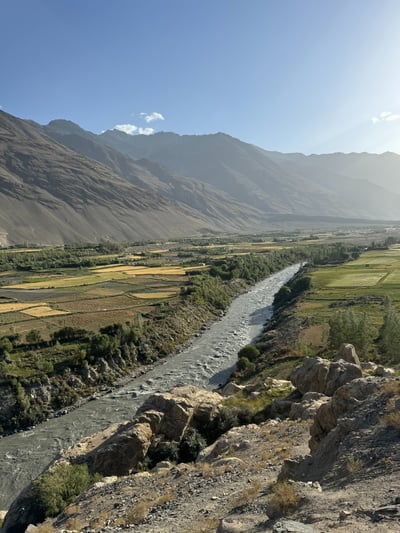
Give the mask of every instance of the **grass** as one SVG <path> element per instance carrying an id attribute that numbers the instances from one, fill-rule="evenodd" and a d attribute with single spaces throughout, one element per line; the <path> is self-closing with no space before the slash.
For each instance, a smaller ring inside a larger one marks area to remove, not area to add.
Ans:
<path id="1" fill-rule="evenodd" d="M 262 485 L 260 479 L 255 479 L 238 495 L 233 496 L 232 504 L 233 508 L 243 507 L 243 506 L 248 504 L 254 501 L 260 492 Z"/>
<path id="2" fill-rule="evenodd" d="M 352 455 L 350 455 L 347 460 L 346 463 L 346 468 L 347 472 L 351 475 L 354 475 L 362 470 L 364 463 L 360 458 L 357 458 Z"/>
<path id="3" fill-rule="evenodd" d="M 383 301 L 386 296 L 390 297 L 395 308 L 400 309 L 400 246 L 394 246 L 387 250 L 376 250 L 364 252 L 358 259 L 341 265 L 327 266 L 320 267 L 311 274 L 313 288 L 298 305 L 297 313 L 302 316 L 309 316 L 314 318 L 314 322 L 318 325 L 326 323 L 331 315 L 338 309 L 342 309 L 348 306 L 357 313 L 366 312 L 374 325 L 379 328 L 383 320 Z"/>
<path id="4" fill-rule="evenodd" d="M 287 515 L 292 512 L 298 507 L 300 500 L 295 488 L 294 484 L 286 481 L 278 482 L 272 487 L 272 494 L 269 500 L 269 506 L 268 515 L 272 518 L 276 518 Z"/>

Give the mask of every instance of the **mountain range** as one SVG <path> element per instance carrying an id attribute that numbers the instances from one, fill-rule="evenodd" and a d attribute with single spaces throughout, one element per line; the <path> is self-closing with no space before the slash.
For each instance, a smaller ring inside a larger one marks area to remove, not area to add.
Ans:
<path id="1" fill-rule="evenodd" d="M 376 154 L 337 154 L 319 155 L 287 154 L 265 150 L 222 133 L 206 135 L 178 135 L 174 133 L 158 133 L 150 136 L 126 134 L 115 129 L 96 135 L 67 120 L 55 120 L 44 126 L 0 111 L 0 236 L 4 244 L 22 242 L 52 244 L 74 241 L 133 240 L 157 239 L 225 232 L 258 232 L 277 228 L 284 220 L 317 221 L 323 217 L 375 220 L 400 220 L 400 156 L 394 153 Z"/>

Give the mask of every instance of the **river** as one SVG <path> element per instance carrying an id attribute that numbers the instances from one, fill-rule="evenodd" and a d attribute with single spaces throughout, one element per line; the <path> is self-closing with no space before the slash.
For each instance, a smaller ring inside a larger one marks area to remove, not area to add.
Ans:
<path id="1" fill-rule="evenodd" d="M 300 266 L 293 265 L 265 279 L 234 300 L 224 316 L 198 337 L 186 348 L 157 365 L 144 375 L 133 379 L 123 386 L 95 400 L 84 403 L 79 407 L 60 417 L 51 419 L 29 430 L 5 437 L 0 440 L 0 509 L 7 509 L 12 501 L 30 480 L 34 479 L 53 459 L 62 448 L 66 448 L 78 442 L 81 438 L 106 427 L 112 423 L 132 418 L 136 410 L 148 395 L 157 391 L 163 391 L 182 384 L 191 384 L 212 390 L 227 380 L 236 363 L 238 350 L 256 338 L 261 332 L 263 325 L 271 317 L 273 297 L 280 287 L 294 275 Z"/>

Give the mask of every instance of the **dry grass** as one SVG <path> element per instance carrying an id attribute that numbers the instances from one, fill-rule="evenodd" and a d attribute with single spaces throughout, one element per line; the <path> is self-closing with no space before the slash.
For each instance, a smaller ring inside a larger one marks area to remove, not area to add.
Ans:
<path id="1" fill-rule="evenodd" d="M 131 295 L 135 297 L 142 299 L 161 299 L 168 298 L 175 295 L 177 293 L 174 291 L 165 291 L 163 292 L 157 292 L 137 293 Z"/>
<path id="2" fill-rule="evenodd" d="M 385 383 L 381 386 L 380 391 L 384 394 L 391 396 L 395 395 L 400 394 L 400 381 L 392 380 Z"/>
<path id="3" fill-rule="evenodd" d="M 41 524 L 39 524 L 36 526 L 35 533 L 54 533 L 57 531 L 56 530 L 53 525 L 51 519 L 47 519 L 46 521 Z"/>
<path id="4" fill-rule="evenodd" d="M 362 460 L 353 456 L 354 455 L 350 455 L 347 460 L 346 465 L 347 472 L 352 475 L 356 474 L 357 473 L 363 468 L 364 464 Z"/>
<path id="5" fill-rule="evenodd" d="M 0 314 L 5 313 L 20 311 L 25 311 L 29 309 L 33 309 L 37 307 L 43 306 L 47 305 L 43 302 L 31 303 L 21 303 L 13 302 L 11 303 L 1 303 L 0 306 Z"/>
<path id="6" fill-rule="evenodd" d="M 111 510 L 107 510 L 107 511 L 100 512 L 97 516 L 89 521 L 89 527 L 92 529 L 98 530 L 104 527 L 106 521 L 109 520 L 112 515 L 112 511 Z"/>
<path id="7" fill-rule="evenodd" d="M 277 482 L 272 488 L 272 494 L 269 501 L 269 509 L 268 514 L 273 518 L 287 515 L 298 507 L 300 500 L 293 483 L 285 482 Z"/>
<path id="8" fill-rule="evenodd" d="M 179 533 L 215 533 L 219 524 L 219 518 L 205 518 L 207 519 L 197 520 L 189 530 L 186 530 Z"/>
<path id="9" fill-rule="evenodd" d="M 47 317 L 61 315 L 69 314 L 69 312 L 67 311 L 53 309 L 49 306 L 44 305 L 23 310 L 21 312 L 30 316 L 41 318 L 43 317 Z"/>
<path id="10" fill-rule="evenodd" d="M 383 424 L 387 427 L 392 427 L 400 430 L 400 412 L 398 409 L 387 414 L 383 417 Z"/>
<path id="11" fill-rule="evenodd" d="M 176 499 L 176 493 L 172 489 L 168 489 L 165 493 L 159 495 L 155 492 L 149 493 L 144 496 L 130 509 L 127 512 L 124 516 L 115 521 L 116 526 L 137 525 L 149 514 L 150 509 L 162 506 Z"/>
<path id="12" fill-rule="evenodd" d="M 241 507 L 250 503 L 255 500 L 259 493 L 261 489 L 261 481 L 258 479 L 254 479 L 239 495 L 235 495 L 232 502 L 233 508 Z"/>

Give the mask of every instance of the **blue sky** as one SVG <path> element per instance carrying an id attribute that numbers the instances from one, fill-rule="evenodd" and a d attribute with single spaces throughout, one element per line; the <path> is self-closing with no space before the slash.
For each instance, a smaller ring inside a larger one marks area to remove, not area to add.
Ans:
<path id="1" fill-rule="evenodd" d="M 0 0 L 0 58 L 1 64 L 0 105 L 4 111 L 42 123 L 58 118 L 69 119 L 96 133 L 120 125 L 131 125 L 131 132 L 172 131 L 182 134 L 200 134 L 221 131 L 271 150 L 311 152 L 358 151 L 400 151 L 400 0 Z"/>

